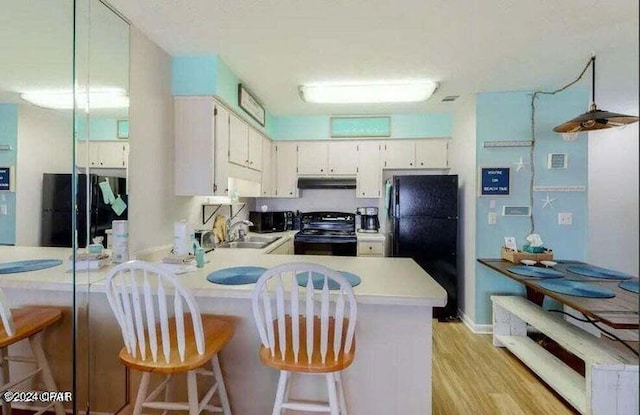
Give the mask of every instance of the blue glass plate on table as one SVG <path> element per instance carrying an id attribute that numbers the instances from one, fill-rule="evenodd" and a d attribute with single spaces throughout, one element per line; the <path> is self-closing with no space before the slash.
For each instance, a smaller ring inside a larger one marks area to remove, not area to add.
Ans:
<path id="1" fill-rule="evenodd" d="M 611 290 L 605 287 L 580 281 L 564 280 L 554 280 L 550 281 L 541 281 L 538 285 L 543 288 L 558 293 L 573 296 L 589 298 L 611 298 L 615 297 L 615 293 Z"/>
<path id="2" fill-rule="evenodd" d="M 630 292 L 638 294 L 640 293 L 640 284 L 638 280 L 634 280 L 636 281 L 624 281 L 619 283 L 618 286 L 623 289 Z"/>
<path id="3" fill-rule="evenodd" d="M 268 268 L 251 266 L 241 266 L 237 267 L 227 268 L 214 271 L 207 276 L 207 280 L 210 282 L 223 285 L 232 285 L 255 284 L 263 273 L 264 273 Z"/>
<path id="4" fill-rule="evenodd" d="M 536 278 L 560 278 L 564 277 L 564 273 L 555 270 L 530 266 L 513 266 L 506 269 L 509 271 L 520 276 Z"/>
<path id="5" fill-rule="evenodd" d="M 0 274 L 6 274 L 27 272 L 45 269 L 54 267 L 62 264 L 63 260 L 53 259 L 42 259 L 40 260 L 31 260 L 17 261 L 5 263 L 0 264 Z"/>
<path id="6" fill-rule="evenodd" d="M 618 280 L 627 280 L 632 278 L 632 276 L 624 273 L 613 270 L 587 265 L 573 265 L 566 268 L 569 272 L 583 276 L 601 279 Z"/>
<path id="7" fill-rule="evenodd" d="M 348 272 L 342 271 L 338 271 L 343 275 L 349 284 L 353 287 L 358 286 L 361 282 L 361 278 L 354 274 Z M 312 281 L 314 289 L 321 290 L 324 285 L 324 275 L 314 272 L 312 276 Z M 297 281 L 299 286 L 305 287 L 308 282 L 308 272 L 301 272 L 296 274 Z M 337 290 L 340 288 L 338 283 L 330 279 L 329 278 L 328 288 L 331 290 Z"/>

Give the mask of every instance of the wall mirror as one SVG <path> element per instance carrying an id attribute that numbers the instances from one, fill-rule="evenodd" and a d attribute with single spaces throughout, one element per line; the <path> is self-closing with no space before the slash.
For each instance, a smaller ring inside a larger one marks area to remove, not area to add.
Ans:
<path id="1" fill-rule="evenodd" d="M 103 278 L 98 272 L 70 272 L 72 245 L 83 249 L 97 237 L 105 247 L 112 219 L 127 219 L 127 204 L 129 52 L 129 24 L 101 0 L 0 0 L 0 167 L 10 166 L 15 176 L 12 191 L 0 191 L 0 263 L 54 257 L 64 260 L 63 264 L 42 272 L 52 281 L 59 281 L 61 286 L 20 288 L 0 283 L 12 307 L 34 304 L 56 306 L 63 310 L 63 319 L 48 331 L 44 346 L 59 390 L 70 391 L 76 386 L 74 400 L 65 404 L 67 410 L 107 412 L 114 413 L 126 405 L 127 377 L 116 356 L 122 340 L 98 338 L 101 328 L 115 324 L 103 294 L 92 288 L 93 283 Z M 106 181 L 115 196 L 106 200 L 98 183 Z M 11 379 L 20 377 L 22 368 L 11 366 Z"/>

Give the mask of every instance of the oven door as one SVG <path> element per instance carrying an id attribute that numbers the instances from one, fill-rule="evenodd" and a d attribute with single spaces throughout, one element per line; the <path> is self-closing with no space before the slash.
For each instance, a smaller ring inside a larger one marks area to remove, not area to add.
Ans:
<path id="1" fill-rule="evenodd" d="M 357 256 L 357 240 L 337 242 L 317 242 L 294 240 L 294 251 L 296 255 L 321 255 L 344 256 Z"/>

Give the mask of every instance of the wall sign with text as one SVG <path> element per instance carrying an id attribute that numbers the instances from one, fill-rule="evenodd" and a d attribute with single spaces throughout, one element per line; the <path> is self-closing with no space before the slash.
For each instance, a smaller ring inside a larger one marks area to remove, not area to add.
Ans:
<path id="1" fill-rule="evenodd" d="M 240 108 L 241 108 L 261 125 L 264 127 L 265 125 L 265 109 L 258 101 L 242 84 L 238 84 L 238 104 Z"/>
<path id="2" fill-rule="evenodd" d="M 0 166 L 0 191 L 10 191 L 10 192 L 14 191 L 14 184 L 13 169 L 12 167 Z"/>
<path id="3" fill-rule="evenodd" d="M 480 169 L 479 176 L 480 184 L 479 182 L 480 196 L 510 196 L 510 168 L 506 167 L 492 167 L 488 168 L 482 167 Z"/>

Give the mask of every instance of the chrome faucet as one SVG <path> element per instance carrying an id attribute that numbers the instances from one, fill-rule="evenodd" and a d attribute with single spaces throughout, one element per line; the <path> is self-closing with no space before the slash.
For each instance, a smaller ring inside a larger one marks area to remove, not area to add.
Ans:
<path id="1" fill-rule="evenodd" d="M 248 227 L 254 225 L 252 221 L 246 220 L 241 220 L 232 224 L 228 227 L 227 236 L 229 241 L 243 241 L 248 232 Z M 237 227 L 237 236 L 238 237 L 234 238 L 234 231 Z M 246 229 L 243 229 L 242 226 L 246 226 Z"/>

